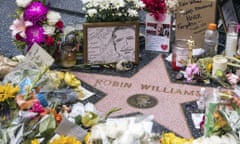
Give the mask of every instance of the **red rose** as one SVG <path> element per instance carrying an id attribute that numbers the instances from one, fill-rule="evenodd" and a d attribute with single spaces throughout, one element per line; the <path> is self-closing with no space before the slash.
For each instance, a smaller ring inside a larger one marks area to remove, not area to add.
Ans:
<path id="1" fill-rule="evenodd" d="M 16 40 L 23 40 L 23 38 L 18 32 L 15 36 Z"/>
<path id="2" fill-rule="evenodd" d="M 58 21 L 55 25 L 57 29 L 62 30 L 63 26 L 64 28 L 64 23 L 62 21 Z"/>
<path id="3" fill-rule="evenodd" d="M 48 36 L 46 40 L 46 45 L 48 46 L 52 46 L 53 45 L 55 41 L 54 37 Z"/>

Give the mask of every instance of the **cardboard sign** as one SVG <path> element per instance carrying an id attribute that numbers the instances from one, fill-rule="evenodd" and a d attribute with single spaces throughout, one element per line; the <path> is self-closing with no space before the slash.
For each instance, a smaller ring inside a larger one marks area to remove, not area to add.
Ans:
<path id="1" fill-rule="evenodd" d="M 176 19 L 176 39 L 189 39 L 191 35 L 192 36 L 194 41 L 195 41 L 196 46 L 194 47 L 198 48 L 202 48 L 203 47 L 204 35 L 209 23 L 216 23 L 216 0 L 182 0 L 180 1 L 179 2 L 179 6 L 177 10 Z"/>
<path id="2" fill-rule="evenodd" d="M 146 50 L 158 51 L 165 52 L 169 52 L 170 48 L 170 34 L 171 28 L 170 30 L 171 22 L 171 16 L 170 14 L 166 14 L 165 16 L 165 20 L 161 22 L 155 20 L 154 17 L 147 13 L 146 16 L 146 37 L 145 41 L 146 45 L 146 47 L 145 45 Z"/>

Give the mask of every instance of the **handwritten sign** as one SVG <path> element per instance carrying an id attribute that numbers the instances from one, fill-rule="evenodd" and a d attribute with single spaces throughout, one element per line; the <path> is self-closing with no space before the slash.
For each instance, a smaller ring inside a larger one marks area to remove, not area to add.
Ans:
<path id="1" fill-rule="evenodd" d="M 33 62 L 39 65 L 43 65 L 50 66 L 53 64 L 54 60 L 44 49 L 37 44 L 35 43 L 31 48 L 26 55 L 25 59 L 29 61 Z"/>
<path id="2" fill-rule="evenodd" d="M 194 41 L 195 41 L 196 47 L 201 48 L 203 47 L 204 35 L 205 31 L 207 28 L 209 23 L 215 23 L 216 21 L 216 0 L 183 0 L 179 1 L 179 6 L 177 10 L 176 21 L 176 39 L 189 39 L 191 35 Z"/>

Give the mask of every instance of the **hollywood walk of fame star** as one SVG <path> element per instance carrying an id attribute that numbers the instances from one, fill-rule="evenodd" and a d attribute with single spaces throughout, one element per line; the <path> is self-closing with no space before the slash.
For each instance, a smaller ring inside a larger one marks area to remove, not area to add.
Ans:
<path id="1" fill-rule="evenodd" d="M 167 71 L 165 68 L 164 62 L 161 55 L 157 57 L 133 76 L 129 78 L 117 76 L 95 74 L 76 72 L 75 73 L 78 78 L 104 92 L 106 96 L 95 104 L 97 109 L 102 112 L 105 113 L 113 107 L 118 107 L 123 109 L 113 115 L 121 115 L 129 113 L 140 112 L 147 115 L 154 114 L 154 120 L 165 127 L 179 135 L 188 138 L 192 137 L 189 129 L 186 122 L 184 114 L 181 107 L 181 103 L 192 101 L 198 99 L 200 87 L 184 84 L 175 84 L 170 81 L 168 77 Z M 136 94 L 147 94 L 156 97 L 158 100 L 158 104 L 152 108 L 144 109 L 138 109 L 131 106 L 127 104 L 127 99 L 131 96 Z"/>

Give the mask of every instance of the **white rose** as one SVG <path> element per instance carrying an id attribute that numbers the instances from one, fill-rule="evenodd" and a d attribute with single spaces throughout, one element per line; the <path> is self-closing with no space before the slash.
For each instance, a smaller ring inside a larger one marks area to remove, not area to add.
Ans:
<path id="1" fill-rule="evenodd" d="M 61 18 L 61 17 L 60 13 L 53 11 L 49 11 L 47 14 L 47 21 L 49 25 L 55 25 Z"/>
<path id="2" fill-rule="evenodd" d="M 55 31 L 55 27 L 53 26 L 45 25 L 43 26 L 44 32 L 44 34 L 52 36 L 50 35 L 54 35 Z"/>
<path id="3" fill-rule="evenodd" d="M 16 3 L 18 7 L 23 7 L 24 8 L 29 5 L 32 1 L 33 0 L 16 0 Z"/>

